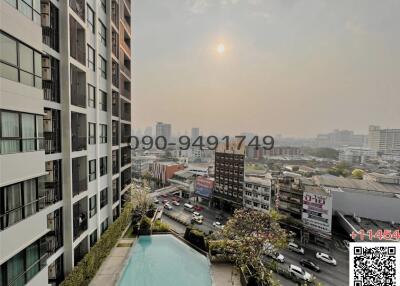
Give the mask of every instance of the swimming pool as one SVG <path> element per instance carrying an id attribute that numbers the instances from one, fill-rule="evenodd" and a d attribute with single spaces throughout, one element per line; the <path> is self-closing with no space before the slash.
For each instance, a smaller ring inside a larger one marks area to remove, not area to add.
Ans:
<path id="1" fill-rule="evenodd" d="M 207 258 L 176 238 L 172 235 L 154 235 L 150 236 L 140 236 L 133 249 L 130 258 L 118 283 L 119 286 L 186 286 L 211 286 L 212 282 L 210 268 L 210 264 Z"/>

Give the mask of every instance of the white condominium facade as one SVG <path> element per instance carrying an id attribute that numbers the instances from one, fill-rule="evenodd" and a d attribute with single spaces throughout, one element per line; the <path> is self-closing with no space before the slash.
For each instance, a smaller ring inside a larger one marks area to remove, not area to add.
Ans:
<path id="1" fill-rule="evenodd" d="M 98 240 L 111 223 L 118 218 L 124 205 L 124 195 L 131 184 L 131 151 L 129 145 L 131 126 L 131 0 L 0 0 L 0 266 L 0 285 L 58 285 Z"/>
<path id="2" fill-rule="evenodd" d="M 400 155 L 400 129 L 382 129 L 378 126 L 370 126 L 369 129 L 368 140 L 368 144 L 371 149 L 375 150 L 384 154 Z"/>

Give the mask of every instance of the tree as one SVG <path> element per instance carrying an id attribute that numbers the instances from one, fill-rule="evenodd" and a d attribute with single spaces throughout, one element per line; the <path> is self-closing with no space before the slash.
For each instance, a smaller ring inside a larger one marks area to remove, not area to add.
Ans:
<path id="1" fill-rule="evenodd" d="M 135 189 L 131 186 L 131 200 L 134 207 L 136 211 L 140 213 L 142 215 L 144 215 L 148 208 L 152 205 L 152 201 L 148 193 L 143 189 Z"/>
<path id="2" fill-rule="evenodd" d="M 352 177 L 358 179 L 362 179 L 364 174 L 364 171 L 360 169 L 354 169 L 352 172 Z"/>
<path id="3" fill-rule="evenodd" d="M 253 278 L 261 285 L 273 285 L 271 270 L 263 264 L 261 258 L 265 250 L 264 246 L 268 244 L 276 249 L 281 249 L 287 246 L 288 233 L 279 227 L 279 222 L 283 217 L 275 211 L 266 212 L 262 212 L 255 210 L 246 210 L 242 209 L 235 211 L 232 218 L 228 220 L 223 230 L 218 231 L 212 235 L 216 240 L 215 243 L 218 247 L 220 251 L 228 257 L 240 268 L 251 268 L 254 274 Z M 213 243 L 211 240 L 210 245 L 210 250 L 213 250 Z"/>

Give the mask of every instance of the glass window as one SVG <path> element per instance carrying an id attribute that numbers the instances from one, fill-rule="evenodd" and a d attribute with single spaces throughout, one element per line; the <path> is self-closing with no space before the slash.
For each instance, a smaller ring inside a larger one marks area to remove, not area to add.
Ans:
<path id="1" fill-rule="evenodd" d="M 35 51 L 34 53 L 35 57 L 34 59 L 35 63 L 35 75 L 41 75 L 42 73 L 42 58 L 41 54 Z"/>
<path id="2" fill-rule="evenodd" d="M 91 235 L 90 233 L 90 247 L 93 247 L 97 241 L 97 229 L 93 231 Z"/>
<path id="3" fill-rule="evenodd" d="M 87 46 L 88 50 L 88 55 L 87 62 L 88 68 L 92 70 L 93 71 L 95 71 L 95 50 L 89 45 Z"/>
<path id="4" fill-rule="evenodd" d="M 17 42 L 13 39 L 9 37 L 4 34 L 0 33 L 0 60 L 16 66 L 17 66 Z"/>
<path id="5" fill-rule="evenodd" d="M 94 33 L 95 31 L 95 14 L 92 8 L 88 5 L 87 8 L 87 22 L 91 32 Z"/>
<path id="6" fill-rule="evenodd" d="M 34 115 L 28 114 L 21 114 L 21 124 L 22 144 L 22 150 L 25 151 L 34 151 L 35 149 L 35 119 Z"/>
<path id="7" fill-rule="evenodd" d="M 107 79 L 107 61 L 103 58 L 100 55 L 100 68 L 101 76 L 105 79 Z"/>
<path id="8" fill-rule="evenodd" d="M 1 114 L 1 144 L 0 148 L 1 148 L 0 153 L 2 154 L 15 153 L 20 151 L 20 142 L 19 138 L 20 134 L 19 117 L 18 113 L 10 112 L 6 112 L 2 111 Z"/>
<path id="9" fill-rule="evenodd" d="M 40 269 L 39 267 L 39 263 L 35 263 L 39 260 L 40 256 L 39 245 L 37 243 L 30 245 L 26 250 L 26 269 L 29 269 L 26 274 L 27 277 L 26 277 L 28 281 L 38 273 Z"/>
<path id="10" fill-rule="evenodd" d="M 33 50 L 30 48 L 22 44 L 21 44 L 19 48 L 20 62 L 20 68 L 28 72 L 33 73 Z"/>
<path id="11" fill-rule="evenodd" d="M 6 226 L 12 225 L 21 220 L 22 218 L 22 193 L 21 184 L 19 183 L 4 188 L 4 195 L 5 209 L 5 213 L 8 214 L 2 218 L 4 218 L 3 225 Z"/>
<path id="12" fill-rule="evenodd" d="M 107 125 L 103 124 L 100 124 L 100 143 L 107 143 Z"/>
<path id="13" fill-rule="evenodd" d="M 107 33 L 106 32 L 106 28 L 104 24 L 100 21 L 99 22 L 99 30 L 100 42 L 105 46 L 107 46 L 107 41 L 106 37 Z"/>
<path id="14" fill-rule="evenodd" d="M 7 275 L 7 280 L 6 285 L 24 285 L 25 283 L 24 275 L 20 275 L 24 273 L 24 252 L 22 251 L 16 255 L 7 262 L 7 272 L 6 277 Z"/>
<path id="15" fill-rule="evenodd" d="M 96 159 L 94 159 L 89 161 L 89 182 L 95 180 L 96 178 Z"/>
<path id="16" fill-rule="evenodd" d="M 95 123 L 90 123 L 89 121 L 89 129 L 88 127 L 89 135 L 89 144 L 95 144 L 96 142 L 96 127 Z"/>
<path id="17" fill-rule="evenodd" d="M 24 205 L 25 205 L 24 209 L 25 213 L 25 217 L 27 217 L 37 212 L 37 205 L 38 203 L 36 199 L 37 199 L 37 190 L 36 179 L 32 179 L 30 180 L 24 181 L 23 185 L 24 191 Z"/>
<path id="18" fill-rule="evenodd" d="M 89 84 L 88 85 L 88 106 L 93 108 L 97 107 L 95 105 L 96 102 L 95 97 L 95 87 Z"/>
<path id="19" fill-rule="evenodd" d="M 96 203 L 97 205 L 97 198 L 95 194 L 94 196 L 92 196 L 89 200 L 89 216 L 90 218 L 94 216 L 96 214 L 97 210 Z"/>
<path id="20" fill-rule="evenodd" d="M 106 175 L 107 173 L 107 156 L 100 158 L 100 176 Z"/>
<path id="21" fill-rule="evenodd" d="M 37 147 L 38 150 L 43 150 L 44 148 L 44 141 L 43 124 L 43 116 L 38 116 L 37 114 L 36 119 L 36 137 L 38 138 Z"/>
<path id="22" fill-rule="evenodd" d="M 108 201 L 107 199 L 108 195 L 108 189 L 106 188 L 102 190 L 100 194 L 100 209 L 107 205 Z"/>
<path id="23" fill-rule="evenodd" d="M 105 111 L 107 111 L 107 93 L 101 90 L 100 91 L 100 95 L 99 100 L 100 110 Z"/>

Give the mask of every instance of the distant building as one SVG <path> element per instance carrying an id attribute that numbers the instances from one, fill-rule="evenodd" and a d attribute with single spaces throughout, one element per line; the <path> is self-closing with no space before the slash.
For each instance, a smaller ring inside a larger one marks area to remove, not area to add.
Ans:
<path id="1" fill-rule="evenodd" d="M 150 166 L 153 162 L 157 160 L 157 156 L 153 156 L 149 155 L 151 156 L 132 156 L 132 176 L 138 178 L 142 177 L 145 173 L 150 171 Z"/>
<path id="2" fill-rule="evenodd" d="M 244 187 L 243 206 L 246 208 L 262 211 L 267 211 L 270 209 L 271 201 L 271 179 L 262 178 L 245 176 L 244 181 Z"/>
<path id="3" fill-rule="evenodd" d="M 185 169 L 183 164 L 178 164 L 174 162 L 155 162 L 150 165 L 150 171 L 153 177 L 159 182 L 163 184 L 166 184 L 168 180 L 172 178 L 175 172 Z"/>
<path id="4" fill-rule="evenodd" d="M 211 199 L 215 181 L 214 182 L 214 178 L 212 178 L 204 176 L 200 176 L 195 179 L 194 193 L 196 197 L 196 201 L 200 202 L 204 204 L 208 205 Z"/>
<path id="5" fill-rule="evenodd" d="M 383 154 L 389 154 L 400 155 L 400 129 L 382 129 L 378 126 L 370 126 L 369 128 L 368 141 L 368 145 L 370 148 Z"/>
<path id="6" fill-rule="evenodd" d="M 152 133 L 152 128 L 153 127 L 149 126 L 145 128 L 144 133 L 145 136 L 152 136 L 153 134 L 152 135 L 153 131 Z"/>
<path id="7" fill-rule="evenodd" d="M 387 184 L 391 184 L 400 185 L 400 176 L 398 175 L 388 175 L 377 173 L 367 173 L 363 175 L 363 180 L 381 183 Z"/>
<path id="8" fill-rule="evenodd" d="M 169 142 L 171 138 L 171 124 L 161 123 L 163 122 L 157 122 L 156 127 L 156 137 L 163 136 L 166 138 L 167 142 Z"/>
<path id="9" fill-rule="evenodd" d="M 361 147 L 345 147 L 339 151 L 339 161 L 342 161 L 351 164 L 357 164 L 364 163 L 366 160 L 376 158 L 377 156 L 377 151 L 369 148 Z"/>
<path id="10" fill-rule="evenodd" d="M 243 201 L 244 164 L 245 151 L 243 145 L 238 149 L 238 142 L 231 142 L 227 149 L 225 144 L 220 144 L 217 148 L 215 154 L 215 187 L 213 195 L 213 204 L 216 206 L 227 210 L 232 211 L 236 208 L 242 207 Z"/>
<path id="11" fill-rule="evenodd" d="M 268 157 L 273 156 L 302 156 L 303 154 L 302 149 L 298 147 L 287 147 L 277 146 L 270 150 L 264 150 L 264 155 Z"/>
<path id="12" fill-rule="evenodd" d="M 334 130 L 333 132 L 325 134 L 318 134 L 316 140 L 316 145 L 319 147 L 327 147 L 336 148 L 346 146 L 351 146 L 362 147 L 366 145 L 367 136 L 354 134 L 354 132 L 349 130 Z"/>

